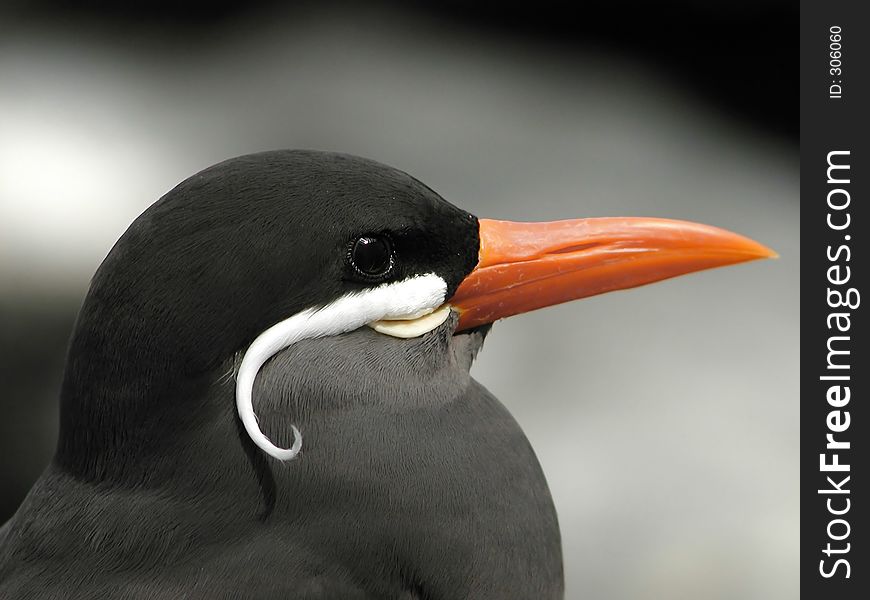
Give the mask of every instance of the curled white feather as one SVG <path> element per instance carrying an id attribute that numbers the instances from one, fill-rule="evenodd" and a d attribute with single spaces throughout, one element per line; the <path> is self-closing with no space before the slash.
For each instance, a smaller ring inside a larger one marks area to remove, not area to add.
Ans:
<path id="1" fill-rule="evenodd" d="M 407 316 L 431 312 L 444 303 L 447 285 L 441 277 L 430 273 L 344 295 L 324 307 L 307 309 L 275 324 L 261 333 L 247 349 L 240 365 L 236 385 L 236 405 L 240 419 L 252 441 L 263 451 L 279 460 L 286 461 L 295 458 L 301 449 L 303 439 L 298 429 L 291 425 L 294 438 L 290 448 L 279 448 L 261 431 L 253 406 L 253 388 L 257 373 L 270 358 L 285 348 L 301 340 L 336 335 L 357 329 L 369 323 L 386 319 L 399 319 Z"/>

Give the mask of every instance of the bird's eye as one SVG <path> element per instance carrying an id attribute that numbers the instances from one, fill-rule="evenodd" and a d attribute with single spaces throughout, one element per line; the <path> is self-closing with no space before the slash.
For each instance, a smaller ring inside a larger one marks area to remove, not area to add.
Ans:
<path id="1" fill-rule="evenodd" d="M 383 236 L 367 235 L 357 239 L 351 244 L 348 255 L 349 263 L 357 273 L 367 279 L 379 279 L 388 274 L 393 267 L 394 257 L 393 249 L 389 239 Z"/>

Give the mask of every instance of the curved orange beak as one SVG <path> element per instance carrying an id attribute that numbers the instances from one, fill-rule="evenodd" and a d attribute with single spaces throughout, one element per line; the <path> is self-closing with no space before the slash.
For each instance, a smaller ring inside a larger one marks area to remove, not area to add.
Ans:
<path id="1" fill-rule="evenodd" d="M 461 314 L 457 330 L 468 329 L 506 317 L 565 302 L 616 290 L 631 288 L 700 270 L 778 256 L 774 251 L 750 239 L 722 229 L 690 222 L 652 218 L 591 218 L 537 223 L 523 223 L 480 219 L 480 249 L 478 266 L 463 280 L 449 303 Z"/>

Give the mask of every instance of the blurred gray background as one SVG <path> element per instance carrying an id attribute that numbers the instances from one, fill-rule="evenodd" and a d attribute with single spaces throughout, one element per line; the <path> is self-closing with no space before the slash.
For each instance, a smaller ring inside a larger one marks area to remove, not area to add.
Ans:
<path id="1" fill-rule="evenodd" d="M 105 2 L 4 4 L 0 10 L 0 382 L 0 523 L 11 515 L 52 454 L 56 435 L 56 400 L 68 336 L 91 275 L 119 235 L 144 208 L 185 177 L 227 157 L 270 148 L 318 148 L 364 155 L 404 169 L 477 216 L 522 220 L 614 215 L 661 216 L 701 221 L 744 233 L 778 250 L 782 259 L 718 270 L 547 309 L 497 324 L 472 372 L 510 408 L 529 436 L 548 477 L 562 524 L 568 598 L 787 599 L 798 597 L 799 235 L 796 68 L 796 7 L 778 2 L 680 2 L 650 7 L 630 1 L 566 12 L 555 4 L 467 6 L 454 2 L 303 3 L 290 9 L 274 3 L 160 2 L 117 7 Z M 755 55 L 763 40 L 767 56 Z"/>

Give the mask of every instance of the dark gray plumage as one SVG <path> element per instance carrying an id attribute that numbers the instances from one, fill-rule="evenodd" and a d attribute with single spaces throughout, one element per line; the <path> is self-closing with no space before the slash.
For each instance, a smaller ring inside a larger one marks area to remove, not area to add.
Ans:
<path id="1" fill-rule="evenodd" d="M 562 581 L 559 533 L 554 510 L 543 475 L 524 434 L 500 403 L 468 375 L 468 370 L 485 334 L 480 331 L 452 337 L 450 322 L 418 340 L 398 340 L 364 329 L 333 338 L 303 341 L 281 352 L 263 369 L 256 388 L 261 422 L 276 442 L 287 438 L 291 421 L 305 433 L 306 446 L 300 459 L 282 465 L 265 459 L 237 429 L 229 377 L 201 383 L 207 394 L 189 416 L 198 423 L 196 431 L 163 456 L 153 458 L 150 481 L 110 487 L 76 479 L 50 467 L 0 537 L 2 597 L 75 597 L 174 598 L 560 598 Z"/>

